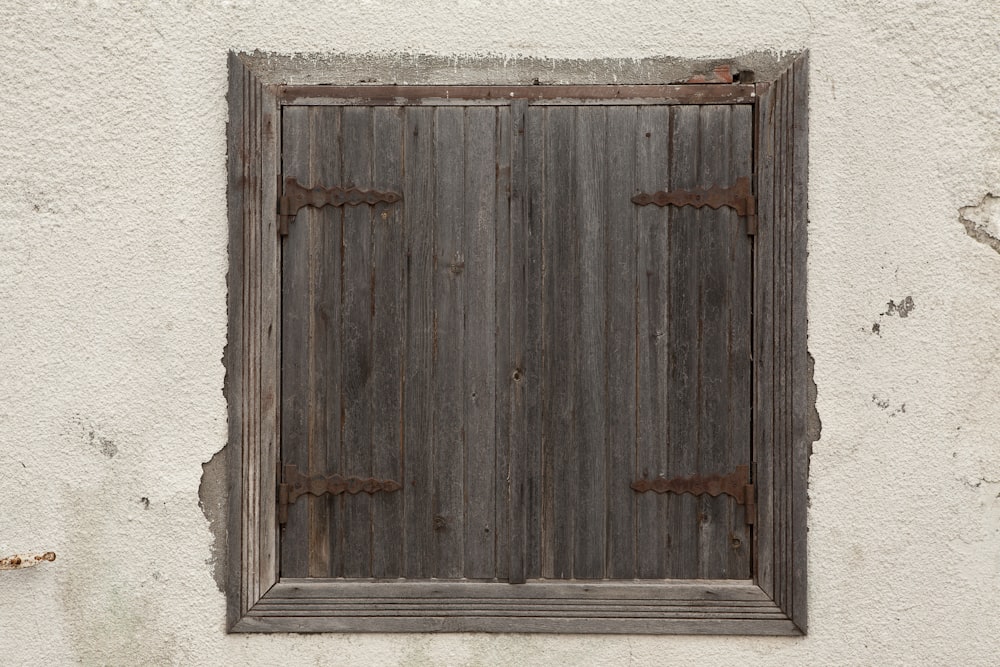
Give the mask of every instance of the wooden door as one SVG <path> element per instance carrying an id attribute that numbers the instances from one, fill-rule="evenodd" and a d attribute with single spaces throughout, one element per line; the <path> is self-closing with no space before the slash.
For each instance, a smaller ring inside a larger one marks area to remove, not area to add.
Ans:
<path id="1" fill-rule="evenodd" d="M 538 409 L 527 439 L 532 473 L 527 576 L 560 579 L 749 578 L 751 545 L 743 511 L 730 496 L 637 494 L 629 484 L 638 479 L 725 475 L 750 462 L 752 240 L 733 208 L 635 206 L 634 194 L 725 186 L 751 174 L 752 115 L 750 106 L 633 105 L 629 106 L 536 106 L 528 108 L 526 160 L 531 206 L 525 265 L 536 268 L 528 294 L 530 364 L 539 368 Z"/>
<path id="2" fill-rule="evenodd" d="M 304 209 L 283 246 L 282 457 L 308 473 L 392 479 L 403 485 L 401 492 L 310 497 L 292 506 L 282 538 L 282 576 L 491 579 L 504 576 L 499 516 L 505 515 L 505 488 L 501 489 L 495 433 L 496 367 L 492 349 L 495 337 L 495 231 L 498 217 L 507 215 L 505 176 L 497 168 L 508 157 L 508 107 L 327 106 L 285 108 L 283 119 L 283 171 L 303 184 L 383 189 L 403 195 L 400 203 Z"/>
<path id="3" fill-rule="evenodd" d="M 282 111 L 283 174 L 304 184 L 384 190 L 401 194 L 400 202 L 303 209 L 282 246 L 282 459 L 310 475 L 333 474 L 398 481 L 401 491 L 306 497 L 291 506 L 281 540 L 281 576 L 481 580 L 723 578 L 750 577 L 750 534 L 733 497 L 637 493 L 630 485 L 638 479 L 725 475 L 750 462 L 752 243 L 743 220 L 730 208 L 636 206 L 635 193 L 729 185 L 751 174 L 751 107 L 747 105 L 567 104 L 288 106 Z"/>

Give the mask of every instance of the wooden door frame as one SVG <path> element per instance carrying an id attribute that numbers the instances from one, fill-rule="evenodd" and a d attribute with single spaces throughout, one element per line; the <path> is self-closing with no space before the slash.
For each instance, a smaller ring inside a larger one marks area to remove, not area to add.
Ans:
<path id="1" fill-rule="evenodd" d="M 755 190 L 758 200 L 758 229 L 754 244 L 754 449 L 759 516 L 754 531 L 754 580 L 746 581 L 671 580 L 655 582 L 529 582 L 525 584 L 434 582 L 374 583 L 279 579 L 276 501 L 280 428 L 280 248 L 277 211 L 280 173 L 280 112 L 283 104 L 317 104 L 343 94 L 379 104 L 428 94 L 426 89 L 370 84 L 355 85 L 359 63 L 349 60 L 230 53 L 229 60 L 229 338 L 225 358 L 229 412 L 229 521 L 228 627 L 231 632 L 414 631 L 577 632 L 675 634 L 805 634 L 806 624 L 806 487 L 815 420 L 811 362 L 806 348 L 807 54 L 790 57 L 747 56 L 756 68 L 757 83 L 659 83 L 692 80 L 718 68 L 718 62 L 646 61 L 600 65 L 617 85 L 594 86 L 592 70 L 568 61 L 499 66 L 496 62 L 470 62 L 467 68 L 443 67 L 432 59 L 390 62 L 370 67 L 405 85 L 461 87 L 451 95 L 474 92 L 479 100 L 534 99 L 542 103 L 566 95 L 558 86 L 587 84 L 592 104 L 644 94 L 662 104 L 742 103 L 755 105 Z M 531 85 L 548 76 L 547 85 Z"/>

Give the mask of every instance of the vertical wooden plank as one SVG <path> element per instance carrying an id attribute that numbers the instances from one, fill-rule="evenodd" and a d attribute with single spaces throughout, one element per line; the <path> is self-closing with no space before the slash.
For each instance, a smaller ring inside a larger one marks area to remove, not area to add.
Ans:
<path id="1" fill-rule="evenodd" d="M 774 90 L 775 97 L 774 120 L 777 129 L 774 136 L 774 162 L 775 176 L 774 199 L 774 266 L 772 275 L 774 295 L 774 325 L 772 332 L 774 343 L 774 391 L 775 395 L 773 443 L 774 453 L 774 475 L 777 492 L 775 496 L 775 579 L 778 585 L 775 590 L 775 601 L 784 609 L 788 609 L 788 539 L 787 530 L 788 496 L 787 491 L 788 473 L 787 414 L 788 406 L 787 397 L 786 366 L 788 354 L 785 329 L 788 324 L 788 308 L 785 277 L 787 236 L 786 224 L 786 158 L 787 146 L 785 133 L 781 131 L 787 121 L 786 100 L 786 77 L 781 77 L 775 81 Z"/>
<path id="2" fill-rule="evenodd" d="M 261 127 L 261 89 L 248 72 L 247 100 L 250 122 L 248 137 L 248 155 L 253 156 L 246 173 L 247 190 L 250 194 L 251 202 L 246 211 L 246 240 L 250 280 L 247 289 L 247 311 L 246 328 L 249 333 L 247 343 L 246 384 L 252 388 L 247 397 L 246 453 L 244 474 L 250 520 L 244 544 L 247 551 L 248 599 L 255 602 L 260 596 L 261 565 L 259 556 L 261 524 L 259 511 L 261 496 L 259 485 L 261 416 L 260 407 L 260 351 L 259 324 L 262 281 L 260 223 L 262 215 L 261 174 L 262 165 L 258 156 L 262 150 Z"/>
<path id="3" fill-rule="evenodd" d="M 402 461 L 403 309 L 403 261 L 402 206 L 398 203 L 392 204 L 380 203 L 373 208 L 373 253 L 372 306 L 373 310 L 372 353 L 372 399 L 374 416 L 372 447 L 372 475 L 378 479 L 399 480 Z M 400 492 L 376 494 L 372 496 L 373 576 L 377 578 L 400 577 L 403 571 L 401 534 L 403 498 Z M 402 171 L 402 109 L 397 107 L 375 107 L 373 111 L 374 160 L 372 185 L 380 190 L 399 191 Z"/>
<path id="4" fill-rule="evenodd" d="M 306 244 L 304 256 L 307 273 L 305 287 L 305 311 L 302 315 L 306 329 L 306 354 L 307 366 L 304 379 L 306 404 L 306 433 L 307 463 L 305 469 L 311 474 L 324 474 L 326 466 L 326 454 L 324 406 L 319 405 L 323 393 L 322 370 L 319 366 L 321 327 L 317 315 L 321 275 L 325 264 L 320 241 L 323 231 L 324 211 L 310 210 L 307 218 L 308 224 L 303 230 Z M 328 531 L 326 518 L 327 498 L 310 496 L 302 499 L 308 515 L 307 568 L 308 576 L 326 576 L 329 558 Z M 310 177 L 306 182 L 320 182 L 317 170 L 322 149 L 317 143 L 317 111 L 309 110 L 308 115 L 309 130 L 308 157 L 308 169 Z"/>
<path id="5" fill-rule="evenodd" d="M 282 292 L 283 314 L 282 343 L 282 461 L 297 466 L 306 474 L 317 474 L 325 471 L 314 469 L 313 453 L 315 441 L 315 358 L 313 310 L 315 291 L 314 273 L 317 263 L 315 238 L 322 223 L 316 210 L 309 208 L 300 212 L 284 240 L 282 256 Z M 313 532 L 317 499 L 309 496 L 290 506 L 282 542 L 282 576 L 297 577 L 326 575 L 315 571 Z M 294 178 L 303 184 L 311 185 L 315 179 L 313 155 L 315 114 L 305 107 L 288 107 L 283 114 L 283 176 Z"/>
<path id="6" fill-rule="evenodd" d="M 778 321 L 780 342 L 777 353 L 781 361 L 777 384 L 782 398 L 780 409 L 781 419 L 781 431 L 777 453 L 780 463 L 782 492 L 778 505 L 782 516 L 781 529 L 781 552 L 782 604 L 785 609 L 791 611 L 791 595 L 792 567 L 791 560 L 792 542 L 790 517 L 792 512 L 790 491 L 792 483 L 791 474 L 792 436 L 792 388 L 795 382 L 791 376 L 792 366 L 792 299 L 790 274 L 791 264 L 791 151 L 791 133 L 784 129 L 790 126 L 791 104 L 791 78 L 787 73 L 778 80 L 778 88 L 781 92 L 780 104 L 782 124 L 779 141 L 780 155 L 778 176 L 780 180 L 779 196 L 778 253 L 780 263 L 776 270 L 779 280 L 776 298 L 782 312 Z"/>
<path id="7" fill-rule="evenodd" d="M 496 291 L 497 329 L 496 363 L 497 375 L 497 441 L 498 453 L 496 471 L 497 488 L 504 488 L 502 511 L 498 512 L 497 567 L 497 578 L 514 583 L 525 582 L 527 516 L 529 511 L 527 500 L 528 469 L 526 455 L 523 370 L 524 276 L 523 269 L 525 241 L 524 237 L 526 206 L 524 134 L 526 103 L 519 100 L 500 112 L 497 125 L 498 132 L 496 202 Z"/>
<path id="8" fill-rule="evenodd" d="M 670 466 L 670 453 L 673 446 L 688 446 L 673 429 L 673 414 L 677 401 L 673 384 L 677 333 L 671 320 L 674 268 L 669 243 L 674 233 L 671 209 L 645 205 L 637 210 L 636 281 L 634 288 L 636 303 L 635 327 L 637 364 L 637 436 L 633 476 L 653 479 L 660 477 L 671 478 L 677 474 Z M 661 578 L 669 576 L 671 535 L 676 540 L 684 539 L 668 516 L 675 498 L 645 492 L 637 497 L 636 541 L 638 550 L 636 576 L 640 578 Z M 672 184 L 671 171 L 671 106 L 638 107 L 638 128 L 634 143 L 636 154 L 636 186 L 640 191 L 653 192 L 667 188 Z"/>
<path id="9" fill-rule="evenodd" d="M 404 448 L 403 492 L 404 516 L 403 532 L 405 576 L 411 578 L 427 578 L 433 575 L 433 442 L 432 403 L 434 392 L 432 381 L 434 342 L 434 198 L 435 194 L 434 109 L 430 107 L 407 107 L 405 111 L 403 207 L 404 214 L 403 225 L 406 246 L 405 271 Z"/>
<path id="10" fill-rule="evenodd" d="M 246 541 L 245 500 L 247 492 L 243 480 L 246 409 L 244 402 L 248 388 L 244 380 L 244 369 L 246 361 L 246 334 L 244 326 L 246 303 L 245 289 L 250 277 L 246 259 L 244 210 L 249 205 L 243 185 L 248 164 L 249 109 L 246 102 L 247 72 L 237 54 L 230 52 L 228 60 L 229 74 L 228 104 L 229 118 L 227 130 L 228 166 L 227 198 L 229 225 L 229 270 L 227 278 L 228 337 L 224 354 L 226 373 L 224 386 L 228 404 L 228 488 L 229 510 L 228 533 L 230 541 L 227 584 L 227 624 L 230 628 L 245 614 L 247 603 L 247 588 L 244 552 Z"/>
<path id="11" fill-rule="evenodd" d="M 742 256 L 746 251 L 746 223 L 730 207 L 702 210 L 700 254 L 700 299 L 702 306 L 700 361 L 702 387 L 700 432 L 704 435 L 699 452 L 699 473 L 726 475 L 748 461 L 743 443 L 736 440 L 731 419 L 734 411 L 744 420 L 750 417 L 733 399 L 731 388 L 733 304 L 738 297 L 735 292 L 747 290 L 746 281 L 733 278 L 733 254 L 738 250 Z M 743 524 L 743 513 L 732 497 L 703 495 L 699 499 L 699 577 L 704 578 L 733 578 L 744 569 L 733 548 L 735 526 Z M 733 184 L 731 156 L 733 138 L 731 106 L 702 106 L 700 121 L 700 179 L 704 186 Z"/>
<path id="12" fill-rule="evenodd" d="M 308 396 L 306 383 L 309 364 L 307 338 L 308 292 L 307 288 L 309 267 L 307 253 L 312 213 L 304 211 L 290 227 L 290 234 L 284 238 L 282 280 L 283 323 L 282 332 L 282 461 L 296 465 L 303 471 L 308 471 L 308 450 L 306 438 Z M 308 108 L 290 107 L 283 110 L 283 174 L 307 183 L 310 176 L 308 154 L 310 138 Z M 281 575 L 287 577 L 308 576 L 308 540 L 309 518 L 307 504 L 301 501 L 290 506 L 281 541 Z"/>
<path id="13" fill-rule="evenodd" d="M 606 222 L 606 110 L 603 106 L 577 107 L 574 131 L 573 196 L 577 242 L 577 280 L 575 284 L 575 312 L 566 314 L 575 320 L 576 333 L 574 398 L 577 441 L 575 445 L 577 477 L 576 501 L 577 519 L 573 539 L 573 577 L 580 579 L 600 579 L 604 577 L 607 530 L 607 476 L 608 460 L 607 437 L 606 278 L 607 244 L 605 236 Z"/>
<path id="14" fill-rule="evenodd" d="M 700 387 L 698 405 L 700 436 L 697 470 L 700 474 L 727 474 L 728 421 L 720 410 L 728 407 L 728 396 L 724 394 L 721 380 L 728 357 L 726 347 L 728 327 L 730 295 L 724 287 L 727 249 L 725 228 L 735 225 L 735 215 L 727 206 L 716 210 L 704 208 L 699 211 L 699 241 L 696 251 L 699 265 L 698 288 L 699 312 L 698 363 Z M 727 540 L 723 539 L 731 518 L 730 497 L 702 495 L 698 499 L 697 533 L 698 573 L 699 578 L 725 578 Z M 699 186 L 726 185 L 728 167 L 728 107 L 708 105 L 700 108 L 698 144 Z"/>
<path id="15" fill-rule="evenodd" d="M 276 502 L 276 484 L 280 420 L 279 415 L 280 387 L 279 355 L 281 298 L 279 289 L 281 266 L 276 224 L 278 169 L 278 157 L 280 153 L 280 110 L 272 91 L 257 83 L 260 114 L 260 208 L 258 238 L 260 246 L 259 317 L 256 322 L 259 354 L 259 429 L 257 479 L 258 498 L 257 551 L 259 560 L 257 593 L 261 595 L 278 580 L 278 553 Z"/>
<path id="16" fill-rule="evenodd" d="M 280 111 L 271 90 L 261 84 L 239 54 L 229 53 L 230 84 L 228 94 L 230 113 L 228 133 L 230 254 L 229 293 L 230 330 L 225 359 L 227 373 L 225 390 L 230 407 L 230 532 L 232 544 L 230 561 L 234 568 L 230 578 L 229 619 L 231 629 L 278 577 L 278 554 L 275 481 L 278 441 L 278 351 L 280 336 L 279 254 L 275 228 L 277 157 L 280 153 Z"/>
<path id="17" fill-rule="evenodd" d="M 494 539 L 496 507 L 495 479 L 496 451 L 495 429 L 496 413 L 496 384 L 495 347 L 497 335 L 495 292 L 496 287 L 495 216 L 497 170 L 496 155 L 496 135 L 497 115 L 495 107 L 469 107 L 465 113 L 465 143 L 463 245 L 466 249 L 464 271 L 464 338 L 461 344 L 464 354 L 464 434 L 466 451 L 464 458 L 465 515 L 464 520 L 464 577 L 476 579 L 493 578 L 495 569 Z"/>
<path id="18" fill-rule="evenodd" d="M 758 100 L 755 106 L 755 131 L 756 192 L 758 211 L 758 225 L 754 240 L 754 397 L 753 452 L 756 469 L 755 481 L 758 515 L 753 529 L 755 554 L 760 555 L 754 564 L 754 580 L 772 599 L 776 594 L 775 584 L 774 497 L 773 432 L 774 425 L 773 404 L 774 385 L 773 380 L 774 349 L 773 330 L 774 311 L 773 270 L 775 233 L 774 212 L 774 89 L 767 84 L 757 84 Z"/>
<path id="19" fill-rule="evenodd" d="M 436 209 L 434 295 L 435 311 L 433 409 L 434 544 L 435 577 L 454 578 L 462 576 L 464 555 L 464 479 L 466 443 L 464 416 L 464 365 L 466 358 L 464 347 L 465 260 L 464 233 L 465 109 L 461 107 L 436 107 L 435 112 L 435 197 Z"/>
<path id="20" fill-rule="evenodd" d="M 371 475 L 374 415 L 372 408 L 372 368 L 374 361 L 372 351 L 372 209 L 367 205 L 343 207 L 343 281 L 341 302 L 342 322 L 341 349 L 342 383 L 341 387 L 343 458 L 341 469 L 345 476 L 367 477 Z M 342 175 L 346 184 L 370 188 L 373 158 L 372 133 L 372 110 L 364 107 L 345 107 L 342 119 Z M 339 499 L 345 508 L 343 520 L 344 577 L 371 577 L 371 513 L 372 499 L 367 493 L 355 494 L 342 494 Z"/>
<path id="21" fill-rule="evenodd" d="M 751 463 L 752 459 L 752 416 L 749 408 L 752 404 L 752 327 L 753 275 L 752 266 L 753 240 L 746 232 L 746 220 L 741 218 L 729 230 L 731 251 L 727 276 L 727 290 L 732 296 L 728 342 L 729 350 L 729 362 L 726 382 L 731 405 L 726 411 L 729 416 L 730 462 L 732 466 Z M 751 178 L 753 171 L 753 111 L 750 105 L 735 105 L 731 107 L 730 160 L 730 183 L 741 177 Z M 751 577 L 751 536 L 744 507 L 734 507 L 729 544 L 729 578 L 744 579 Z"/>
<path id="22" fill-rule="evenodd" d="M 669 477 L 686 477 L 697 472 L 698 452 L 703 440 L 699 429 L 702 391 L 699 349 L 703 331 L 700 325 L 703 305 L 699 297 L 699 244 L 701 240 L 702 209 L 682 207 L 669 210 L 670 221 L 668 247 L 670 274 L 669 344 L 673 360 L 669 373 L 669 390 L 668 461 Z M 697 532 L 698 499 L 690 494 L 672 495 L 668 496 L 668 511 L 670 567 L 668 576 L 674 578 L 694 578 L 698 577 Z M 678 106 L 671 109 L 671 126 L 670 189 L 690 189 L 699 186 L 698 141 L 700 130 L 700 108 L 695 106 Z"/>
<path id="23" fill-rule="evenodd" d="M 306 209 L 299 216 L 310 223 L 309 241 L 310 283 L 310 363 L 309 474 L 342 473 L 343 445 L 341 438 L 341 343 L 342 211 L 333 207 Z M 307 497 L 310 516 L 309 559 L 309 576 L 339 576 L 343 569 L 343 549 L 344 503 L 337 496 Z M 310 108 L 311 135 L 310 146 L 311 184 L 327 187 L 341 183 L 341 113 L 340 108 Z"/>
<path id="24" fill-rule="evenodd" d="M 806 577 L 807 493 L 812 437 L 810 422 L 814 408 L 810 403 L 810 387 L 813 380 L 813 370 L 807 347 L 807 255 L 808 119 L 808 54 L 802 54 L 791 67 L 790 128 L 791 151 L 789 180 L 791 185 L 791 265 L 788 272 L 791 282 L 792 378 L 792 423 L 791 482 L 789 490 L 791 502 L 790 531 L 791 588 L 789 616 L 804 633 L 808 626 Z"/>
<path id="25" fill-rule="evenodd" d="M 523 280 L 517 297 L 524 306 L 523 317 L 511 336 L 523 342 L 523 356 L 520 361 L 522 393 L 524 400 L 523 446 L 527 475 L 524 504 L 525 541 L 524 545 L 525 559 L 524 574 L 528 579 L 542 576 L 543 525 L 551 525 L 551 496 L 543 493 L 543 475 L 551 473 L 551 458 L 543 453 L 543 386 L 545 375 L 543 339 L 545 329 L 543 298 L 546 293 L 544 250 L 545 229 L 544 183 L 546 146 L 545 127 L 545 109 L 538 107 L 529 107 L 523 102 L 523 125 L 519 126 L 518 136 L 523 126 L 523 153 L 516 154 L 515 169 L 520 161 L 525 193 L 517 210 L 521 213 L 520 227 L 512 225 L 512 237 L 523 240 L 523 261 L 514 265 L 523 268 Z"/>
<path id="26" fill-rule="evenodd" d="M 636 493 L 629 487 L 635 475 L 637 401 L 636 264 L 638 209 L 629 199 L 636 191 L 636 150 L 638 126 L 638 107 L 608 107 L 607 112 L 607 150 L 605 238 L 608 247 L 607 262 L 605 337 L 607 341 L 607 405 L 606 438 L 608 449 L 607 474 L 607 540 L 605 578 L 628 579 L 636 576 Z"/>
<path id="27" fill-rule="evenodd" d="M 573 107 L 548 107 L 546 111 L 544 171 L 545 261 L 548 268 L 545 279 L 545 349 L 543 465 L 544 484 L 543 493 L 549 500 L 543 530 L 547 544 L 543 559 L 543 576 L 554 578 L 572 577 L 578 501 L 577 431 L 575 398 L 577 333 L 575 312 L 576 302 L 575 288 L 579 280 L 576 211 L 574 207 L 573 180 L 575 113 Z"/>

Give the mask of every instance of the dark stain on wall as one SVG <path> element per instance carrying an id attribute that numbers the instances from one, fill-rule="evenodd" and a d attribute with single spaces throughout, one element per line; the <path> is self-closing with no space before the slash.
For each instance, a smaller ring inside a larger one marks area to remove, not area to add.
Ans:
<path id="1" fill-rule="evenodd" d="M 887 303 L 887 310 L 881 314 L 887 316 L 896 315 L 902 318 L 906 318 L 916 307 L 914 302 L 911 296 L 907 296 L 898 303 L 898 304 L 891 300 Z"/>

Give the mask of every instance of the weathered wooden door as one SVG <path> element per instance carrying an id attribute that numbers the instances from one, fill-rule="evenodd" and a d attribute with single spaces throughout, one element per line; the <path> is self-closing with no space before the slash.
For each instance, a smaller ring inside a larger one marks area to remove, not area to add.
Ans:
<path id="1" fill-rule="evenodd" d="M 526 264 L 532 268 L 527 295 L 529 366 L 537 369 L 537 416 L 528 421 L 529 470 L 533 470 L 526 576 L 561 579 L 748 578 L 750 546 L 743 510 L 730 496 L 636 493 L 629 484 L 640 479 L 725 475 L 750 462 L 751 241 L 744 221 L 730 208 L 636 206 L 630 199 L 639 192 L 678 191 L 731 185 L 751 172 L 751 108 L 747 106 L 636 105 L 628 106 L 531 106 L 527 116 L 527 158 L 530 209 Z"/>
<path id="2" fill-rule="evenodd" d="M 639 480 L 724 476 L 751 461 L 751 236 L 733 208 L 639 206 L 631 200 L 637 193 L 728 186 L 751 175 L 751 106 L 636 103 L 408 103 L 285 106 L 282 121 L 283 176 L 305 185 L 396 193 L 399 200 L 302 209 L 282 245 L 282 461 L 311 477 L 331 475 L 396 482 L 401 489 L 304 497 L 290 506 L 281 539 L 281 574 L 286 577 L 485 580 L 576 579 L 749 578 L 750 535 L 743 509 L 732 496 L 640 493 L 631 487 Z"/>
<path id="3" fill-rule="evenodd" d="M 399 203 L 307 209 L 291 230 L 283 248 L 282 459 L 308 472 L 398 481 L 400 491 L 310 497 L 292 507 L 282 541 L 282 573 L 286 576 L 495 579 L 504 577 L 505 558 L 498 558 L 506 495 L 503 460 L 496 441 L 495 256 L 497 219 L 507 215 L 507 170 L 500 168 L 509 155 L 509 107 L 321 106 L 285 108 L 283 122 L 284 174 L 305 184 L 386 190 L 402 195 Z"/>

